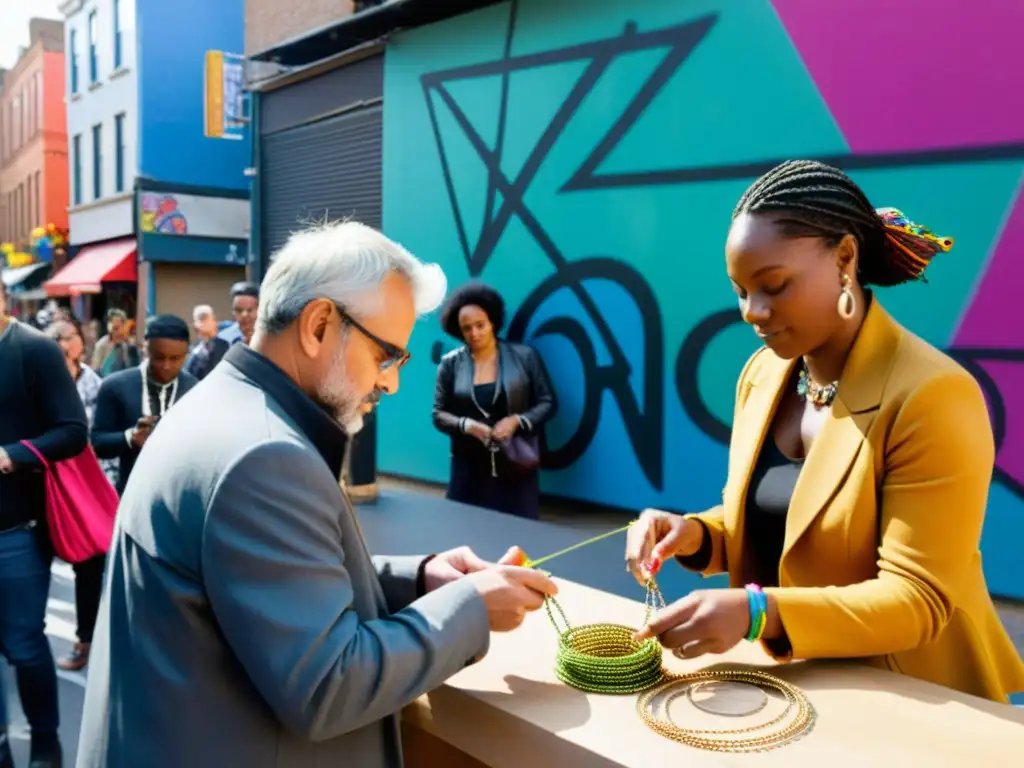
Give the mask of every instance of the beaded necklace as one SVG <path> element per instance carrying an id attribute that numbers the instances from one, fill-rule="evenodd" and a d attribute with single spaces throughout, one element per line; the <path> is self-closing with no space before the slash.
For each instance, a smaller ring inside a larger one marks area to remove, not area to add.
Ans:
<path id="1" fill-rule="evenodd" d="M 798 395 L 806 401 L 810 402 L 818 409 L 832 405 L 838 391 L 838 382 L 832 382 L 822 385 L 818 384 L 812 380 L 805 364 L 801 368 L 798 375 L 797 390 Z"/>
<path id="2" fill-rule="evenodd" d="M 685 745 L 704 750 L 735 753 L 767 750 L 782 746 L 804 735 L 813 725 L 815 714 L 813 707 L 801 690 L 780 678 L 759 670 L 721 668 L 677 675 L 664 669 L 661 644 L 656 637 L 638 643 L 632 639 L 636 630 L 625 625 L 601 623 L 573 626 L 555 597 L 547 597 L 545 601 L 546 612 L 559 637 L 555 666 L 556 677 L 565 684 L 588 693 L 611 695 L 640 694 L 636 706 L 637 715 L 651 730 Z M 761 711 L 767 706 L 769 690 L 780 695 L 785 708 L 766 722 L 732 729 L 699 729 L 683 727 L 676 722 L 669 710 L 671 704 L 685 695 L 695 706 L 706 712 L 715 712 L 694 702 L 694 694 L 709 684 L 721 682 L 753 686 L 764 694 L 764 700 L 752 709 L 732 716 L 748 716 Z M 578 543 L 536 560 L 527 559 L 524 565 L 531 568 L 567 553 L 625 531 L 635 523 Z M 642 624 L 646 624 L 652 613 L 665 607 L 665 599 L 652 577 L 646 582 L 645 611 Z M 655 714 L 655 701 L 664 697 L 662 717 Z"/>
<path id="3" fill-rule="evenodd" d="M 158 402 L 160 411 L 157 415 L 162 417 L 171 405 L 176 401 L 178 390 L 179 379 L 176 377 L 171 383 L 161 384 L 153 382 L 158 388 Z M 142 416 L 153 416 L 149 388 L 148 361 L 144 361 L 140 366 L 142 383 Z M 168 389 L 171 393 L 168 399 Z"/>

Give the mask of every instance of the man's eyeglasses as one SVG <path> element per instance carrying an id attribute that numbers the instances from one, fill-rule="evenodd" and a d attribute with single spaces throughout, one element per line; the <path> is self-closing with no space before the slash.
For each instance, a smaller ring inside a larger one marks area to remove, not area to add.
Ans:
<path id="1" fill-rule="evenodd" d="M 392 368 L 399 369 L 405 365 L 411 357 L 411 352 L 397 345 L 382 339 L 368 330 L 352 317 L 340 305 L 334 304 L 343 322 L 351 326 L 377 345 L 386 355 L 385 360 L 381 362 L 380 367 L 381 372 L 386 372 Z"/>

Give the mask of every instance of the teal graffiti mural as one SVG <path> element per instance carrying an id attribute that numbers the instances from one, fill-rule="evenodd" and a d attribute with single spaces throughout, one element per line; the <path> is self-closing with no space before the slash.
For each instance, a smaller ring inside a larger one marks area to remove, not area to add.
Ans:
<path id="1" fill-rule="evenodd" d="M 441 262 L 453 284 L 478 277 L 501 290 L 513 315 L 507 333 L 539 349 L 559 390 L 560 411 L 548 431 L 550 451 L 542 486 L 550 494 L 627 508 L 701 509 L 717 502 L 723 482 L 735 379 L 758 340 L 740 321 L 721 255 L 733 205 L 753 178 L 783 159 L 812 156 L 843 167 L 862 184 L 876 206 L 892 205 L 956 238 L 955 250 L 938 258 L 925 283 L 883 291 L 880 300 L 908 328 L 948 351 L 975 373 L 989 397 L 999 450 L 985 545 L 993 590 L 1024 597 L 1007 543 L 1024 533 L 1024 334 L 1010 334 L 1002 318 L 1013 317 L 1007 280 L 1024 286 L 1024 203 L 1019 200 L 1024 160 L 1024 75 L 1016 92 L 1006 91 L 1007 70 L 990 69 L 1002 51 L 1008 69 L 1015 59 L 1009 30 L 1024 22 L 1021 11 L 1005 3 L 988 15 L 924 12 L 910 0 L 886 2 L 885 13 L 914 17 L 900 39 L 879 39 L 876 1 L 835 3 L 831 17 L 804 0 L 647 0 L 640 5 L 606 0 L 517 0 L 396 36 L 385 53 L 384 229 L 423 258 Z M 436 360 L 451 344 L 431 317 L 413 338 L 414 359 L 378 422 L 381 470 L 444 483 L 449 475 L 446 442 L 429 421 Z M 928 40 L 955 27 L 967 44 L 956 61 L 944 61 Z M 837 24 L 858 32 L 858 46 L 825 47 Z M 996 115 L 983 94 L 1005 94 Z"/>

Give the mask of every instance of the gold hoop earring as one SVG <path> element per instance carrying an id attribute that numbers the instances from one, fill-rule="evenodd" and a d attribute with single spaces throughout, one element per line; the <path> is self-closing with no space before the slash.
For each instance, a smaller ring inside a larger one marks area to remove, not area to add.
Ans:
<path id="1" fill-rule="evenodd" d="M 856 311 L 856 299 L 850 287 L 851 279 L 848 274 L 843 274 L 842 279 L 842 289 L 837 302 L 837 311 L 840 317 L 846 320 L 852 319 Z"/>

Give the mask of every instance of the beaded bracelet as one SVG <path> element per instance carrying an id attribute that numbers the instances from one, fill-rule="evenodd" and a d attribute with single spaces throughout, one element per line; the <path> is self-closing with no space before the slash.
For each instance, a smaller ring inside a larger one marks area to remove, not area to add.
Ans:
<path id="1" fill-rule="evenodd" d="M 745 585 L 748 596 L 750 616 L 750 627 L 746 639 L 750 642 L 756 642 L 761 639 L 767 623 L 767 599 L 762 589 L 759 585 L 753 583 Z"/>

